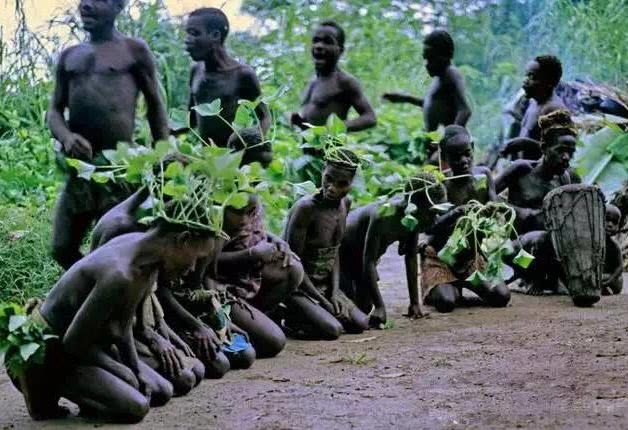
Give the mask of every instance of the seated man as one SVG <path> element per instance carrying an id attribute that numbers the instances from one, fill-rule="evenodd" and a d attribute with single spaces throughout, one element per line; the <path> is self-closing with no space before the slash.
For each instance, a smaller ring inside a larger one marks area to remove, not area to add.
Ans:
<path id="1" fill-rule="evenodd" d="M 158 219 L 148 232 L 127 234 L 114 239 L 74 264 L 60 279 L 33 315 L 41 320 L 58 336 L 64 362 L 60 367 L 50 368 L 46 374 L 50 379 L 47 401 L 28 405 L 30 414 L 37 420 L 58 416 L 59 410 L 57 403 L 59 397 L 64 397 L 78 405 L 82 414 L 119 422 L 139 422 L 147 414 L 150 402 L 154 405 L 166 403 L 172 394 L 172 385 L 138 358 L 132 331 L 134 317 L 138 306 L 150 291 L 159 268 L 163 267 L 171 273 L 182 273 L 188 270 L 213 242 L 211 237 L 182 226 L 176 226 Z M 18 384 L 28 402 L 37 396 L 31 389 L 41 386 L 41 381 L 30 381 L 26 378 Z M 50 362 L 45 358 L 43 367 Z"/>
<path id="2" fill-rule="evenodd" d="M 385 305 L 378 287 L 377 263 L 392 243 L 399 241 L 399 254 L 404 256 L 410 303 L 407 316 L 416 318 L 424 315 L 418 289 L 418 268 L 417 255 L 418 235 L 434 222 L 434 216 L 430 208 L 434 204 L 439 204 L 445 201 L 445 189 L 431 174 L 421 174 L 407 182 L 405 192 L 394 196 L 385 203 L 375 202 L 351 211 L 347 218 L 347 225 L 340 249 L 340 287 L 358 306 L 363 313 L 370 314 L 370 327 L 378 327 L 387 321 Z M 402 219 L 411 214 L 418 223 L 413 229 L 403 225 Z M 382 204 L 391 204 L 393 213 L 383 213 Z"/>
<path id="3" fill-rule="evenodd" d="M 304 196 L 295 203 L 288 216 L 284 238 L 301 260 L 306 275 L 298 291 L 286 300 L 287 310 L 286 326 L 308 338 L 331 340 L 339 338 L 343 328 L 348 333 L 360 333 L 369 327 L 368 318 L 339 288 L 340 267 L 338 250 L 345 231 L 346 219 L 350 206 L 348 195 L 358 166 L 357 156 L 349 151 L 342 149 L 338 151 L 343 161 L 327 159 L 323 173 L 321 190 L 317 194 Z"/>
<path id="4" fill-rule="evenodd" d="M 576 130 L 568 111 L 559 110 L 539 118 L 542 135 L 541 139 L 543 152 L 543 156 L 540 161 L 517 160 L 496 179 L 496 192 L 508 189 L 508 202 L 515 210 L 517 217 L 515 225 L 517 232 L 522 235 L 515 243 L 517 248 L 522 247 L 536 257 L 530 266 L 525 270 L 515 268 L 526 284 L 524 288 L 529 295 L 543 294 L 543 290 L 558 291 L 558 267 L 549 235 L 545 231 L 545 222 L 543 210 L 544 197 L 552 190 L 563 185 L 580 182 L 580 178 L 569 169 L 576 145 Z"/>
<path id="5" fill-rule="evenodd" d="M 473 166 L 473 144 L 467 130 L 463 127 L 455 125 L 446 126 L 444 136 L 440 143 L 440 148 L 443 159 L 451 169 L 451 179 L 445 182 L 448 199 L 456 208 L 438 218 L 435 223 L 427 232 L 426 242 L 421 245 L 423 255 L 422 268 L 422 281 L 426 302 L 434 305 L 439 312 L 451 312 L 460 298 L 462 288 L 467 288 L 476 294 L 488 305 L 496 307 L 505 307 L 510 299 L 510 292 L 502 282 L 494 286 L 485 281 L 476 286 L 465 280 L 482 264 L 483 259 L 476 256 L 471 250 L 458 257 L 455 266 L 449 266 L 438 258 L 438 251 L 445 245 L 455 226 L 457 219 L 464 214 L 465 204 L 472 200 L 484 203 L 495 200 L 495 189 L 489 170 L 485 167 Z"/>
<path id="6" fill-rule="evenodd" d="M 559 83 L 562 76 L 562 65 L 557 57 L 546 55 L 537 57 L 528 64 L 526 71 L 526 78 L 523 84 L 523 88 L 528 101 L 519 132 L 519 136 L 504 143 L 502 155 L 534 160 L 538 160 L 542 155 L 541 142 L 541 131 L 539 125 L 539 118 L 554 111 L 566 108 L 563 102 L 557 95 L 555 90 Z"/>

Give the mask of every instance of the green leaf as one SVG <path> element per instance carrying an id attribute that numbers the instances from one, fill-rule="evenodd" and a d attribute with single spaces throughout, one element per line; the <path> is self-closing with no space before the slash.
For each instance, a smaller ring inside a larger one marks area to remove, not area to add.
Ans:
<path id="1" fill-rule="evenodd" d="M 177 200 L 180 200 L 184 198 L 187 192 L 187 185 L 181 184 L 176 183 L 171 180 L 164 185 L 163 192 L 165 195 L 170 196 Z"/>
<path id="2" fill-rule="evenodd" d="M 297 195 L 308 195 L 316 193 L 317 189 L 316 185 L 311 181 L 306 181 L 301 183 L 293 184 L 293 192 Z"/>
<path id="3" fill-rule="evenodd" d="M 418 221 L 414 216 L 410 215 L 406 215 L 401 219 L 401 224 L 407 229 L 411 231 L 414 231 L 418 225 Z"/>
<path id="4" fill-rule="evenodd" d="M 448 244 L 442 248 L 438 253 L 438 258 L 443 262 L 449 266 L 453 266 L 455 264 L 456 260 L 455 255 L 451 246 L 447 246 L 450 244 Z"/>
<path id="5" fill-rule="evenodd" d="M 92 175 L 96 169 L 96 166 L 85 162 L 81 160 L 71 158 L 67 158 L 66 163 L 71 167 L 75 168 L 78 173 L 78 177 L 82 178 L 86 180 L 90 180 Z"/>
<path id="6" fill-rule="evenodd" d="M 192 109 L 196 111 L 200 116 L 207 117 L 216 116 L 220 114 L 221 110 L 221 99 L 216 99 L 210 103 L 206 103 L 202 104 L 192 107 Z"/>
<path id="7" fill-rule="evenodd" d="M 515 257 L 514 256 L 513 262 L 521 267 L 525 269 L 529 267 L 532 262 L 535 258 L 534 256 L 528 253 L 525 249 L 521 249 Z"/>
<path id="8" fill-rule="evenodd" d="M 115 180 L 113 172 L 109 171 L 104 171 L 106 172 L 94 172 L 91 177 L 92 181 L 101 184 L 107 183 Z"/>
<path id="9" fill-rule="evenodd" d="M 476 270 L 470 276 L 466 278 L 466 281 L 470 283 L 474 286 L 479 286 L 482 282 L 486 281 L 486 277 L 480 272 Z"/>
<path id="10" fill-rule="evenodd" d="M 233 123 L 236 128 L 247 128 L 253 125 L 254 121 L 249 112 L 249 110 L 245 104 L 240 104 L 237 110 Z"/>
<path id="11" fill-rule="evenodd" d="M 396 211 L 394 206 L 390 202 L 386 202 L 386 203 L 381 204 L 378 209 L 378 214 L 382 217 L 387 217 L 392 216 L 394 215 Z"/>
<path id="12" fill-rule="evenodd" d="M 9 320 L 9 323 L 8 328 L 9 332 L 14 332 L 21 327 L 28 321 L 28 317 L 24 315 L 12 315 Z"/>
<path id="13" fill-rule="evenodd" d="M 194 150 L 193 146 L 189 143 L 185 142 L 183 142 L 178 145 L 178 149 L 182 154 L 187 155 L 192 155 L 194 154 Z"/>
<path id="14" fill-rule="evenodd" d="M 231 196 L 230 197 L 227 201 L 227 205 L 236 209 L 241 209 L 247 206 L 249 202 L 249 195 L 248 193 L 240 192 L 242 193 L 237 193 Z"/>
<path id="15" fill-rule="evenodd" d="M 40 345 L 36 343 L 32 342 L 31 343 L 20 345 L 20 354 L 22 358 L 26 363 L 32 355 L 40 348 Z"/>
<path id="16" fill-rule="evenodd" d="M 162 159 L 173 149 L 171 144 L 170 142 L 165 140 L 161 140 L 156 143 L 154 148 L 154 152 L 157 159 Z"/>
<path id="17" fill-rule="evenodd" d="M 170 179 L 183 175 L 184 171 L 184 168 L 182 164 L 178 161 L 173 161 L 175 162 L 170 163 L 166 169 L 164 173 L 164 177 Z"/>
<path id="18" fill-rule="evenodd" d="M 332 114 L 327 121 L 327 128 L 330 134 L 334 135 L 338 135 L 346 133 L 347 129 L 345 123 L 336 114 Z"/>
<path id="19" fill-rule="evenodd" d="M 406 207 L 404 213 L 407 215 L 411 215 L 415 213 L 418 209 L 418 208 L 415 204 L 410 202 Z"/>

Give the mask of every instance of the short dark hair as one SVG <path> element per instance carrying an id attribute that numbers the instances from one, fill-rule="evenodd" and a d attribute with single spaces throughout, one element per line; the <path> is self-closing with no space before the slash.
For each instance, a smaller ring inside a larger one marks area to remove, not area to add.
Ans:
<path id="1" fill-rule="evenodd" d="M 454 54 L 454 42 L 450 34 L 445 30 L 441 29 L 437 29 L 428 34 L 424 39 L 424 44 L 430 45 L 437 51 L 442 53 L 449 58 L 453 58 Z"/>
<path id="2" fill-rule="evenodd" d="M 539 64 L 539 71 L 542 77 L 548 81 L 554 86 L 558 85 L 562 77 L 562 65 L 560 61 L 556 56 L 548 55 L 541 55 L 543 56 L 538 56 L 533 60 Z"/>
<path id="3" fill-rule="evenodd" d="M 343 28 L 333 20 L 325 20 L 319 24 L 319 28 L 320 27 L 326 26 L 334 28 L 337 31 L 338 35 L 338 43 L 341 48 L 344 48 L 345 42 L 345 32 Z"/>
<path id="4" fill-rule="evenodd" d="M 201 18 L 205 20 L 205 25 L 208 30 L 212 30 L 216 29 L 220 31 L 221 35 L 221 42 L 224 42 L 229 32 L 229 23 L 228 18 L 222 10 L 217 8 L 210 7 L 208 8 L 199 8 L 190 13 L 190 18 L 192 16 Z"/>
<path id="5" fill-rule="evenodd" d="M 448 142 L 453 138 L 459 135 L 463 135 L 471 138 L 469 131 L 464 127 L 456 124 L 452 124 L 445 127 L 443 136 L 439 143 L 439 147 L 443 153 L 447 152 Z"/>

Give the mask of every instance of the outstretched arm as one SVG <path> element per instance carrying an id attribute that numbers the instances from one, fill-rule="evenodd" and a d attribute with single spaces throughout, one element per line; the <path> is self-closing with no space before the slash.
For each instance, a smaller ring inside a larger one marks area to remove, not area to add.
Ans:
<path id="1" fill-rule="evenodd" d="M 394 92 L 387 92 L 382 95 L 383 99 L 392 103 L 408 103 L 422 108 L 424 103 L 424 99 L 407 94 Z"/>
<path id="2" fill-rule="evenodd" d="M 154 141 L 166 140 L 169 136 L 168 119 L 164 103 L 159 93 L 158 81 L 156 74 L 156 69 L 153 57 L 146 43 L 142 41 L 136 41 L 136 49 L 138 65 L 138 72 L 137 77 L 140 90 L 144 96 L 147 109 L 147 117 L 151 131 L 152 136 Z"/>
<path id="3" fill-rule="evenodd" d="M 344 122 L 349 132 L 359 131 L 373 127 L 376 125 L 376 115 L 370 103 L 364 94 L 357 80 L 351 79 L 348 84 L 349 86 L 348 90 L 349 96 L 352 101 L 352 107 L 356 110 L 360 117 Z"/>

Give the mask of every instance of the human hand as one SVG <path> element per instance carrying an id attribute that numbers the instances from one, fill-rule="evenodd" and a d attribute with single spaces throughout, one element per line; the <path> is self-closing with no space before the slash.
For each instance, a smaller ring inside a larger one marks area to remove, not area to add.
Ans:
<path id="1" fill-rule="evenodd" d="M 381 325 L 386 323 L 387 319 L 386 310 L 384 306 L 378 306 L 373 309 L 370 314 L 369 319 L 369 325 L 372 327 L 379 328 Z"/>
<path id="2" fill-rule="evenodd" d="M 423 310 L 421 306 L 418 303 L 414 304 L 410 304 L 407 313 L 403 315 L 411 319 L 416 319 L 424 317 L 430 314 L 429 313 L 429 312 Z"/>
<path id="3" fill-rule="evenodd" d="M 204 362 L 210 362 L 216 359 L 217 354 L 220 350 L 222 344 L 215 333 L 210 328 L 202 326 L 191 333 L 193 349 L 198 357 Z"/>
<path id="4" fill-rule="evenodd" d="M 391 92 L 387 92 L 382 95 L 382 99 L 383 99 L 392 103 L 401 103 L 405 101 L 405 95 L 401 93 Z"/>
<path id="5" fill-rule="evenodd" d="M 71 133 L 68 137 L 61 142 L 65 153 L 71 157 L 88 160 L 91 160 L 93 156 L 93 151 L 91 143 L 86 139 L 80 135 L 75 133 Z"/>
<path id="6" fill-rule="evenodd" d="M 278 259 L 284 257 L 280 253 L 278 246 L 274 243 L 267 240 L 263 240 L 256 245 L 250 249 L 251 256 L 257 261 L 259 261 L 265 264 L 270 263 Z"/>
<path id="7" fill-rule="evenodd" d="M 161 336 L 155 336 L 151 341 L 149 347 L 160 363 L 160 368 L 165 372 L 168 379 L 173 379 L 179 376 L 182 370 L 184 365 L 181 359 L 178 355 L 174 345 Z"/>
<path id="8" fill-rule="evenodd" d="M 141 370 L 137 374 L 137 379 L 139 383 L 139 390 L 149 401 L 152 393 L 152 381 L 149 375 Z"/>
<path id="9" fill-rule="evenodd" d="M 297 112 L 293 112 L 290 116 L 290 124 L 293 125 L 303 128 L 304 126 L 304 122 L 305 122 L 301 115 Z"/>

